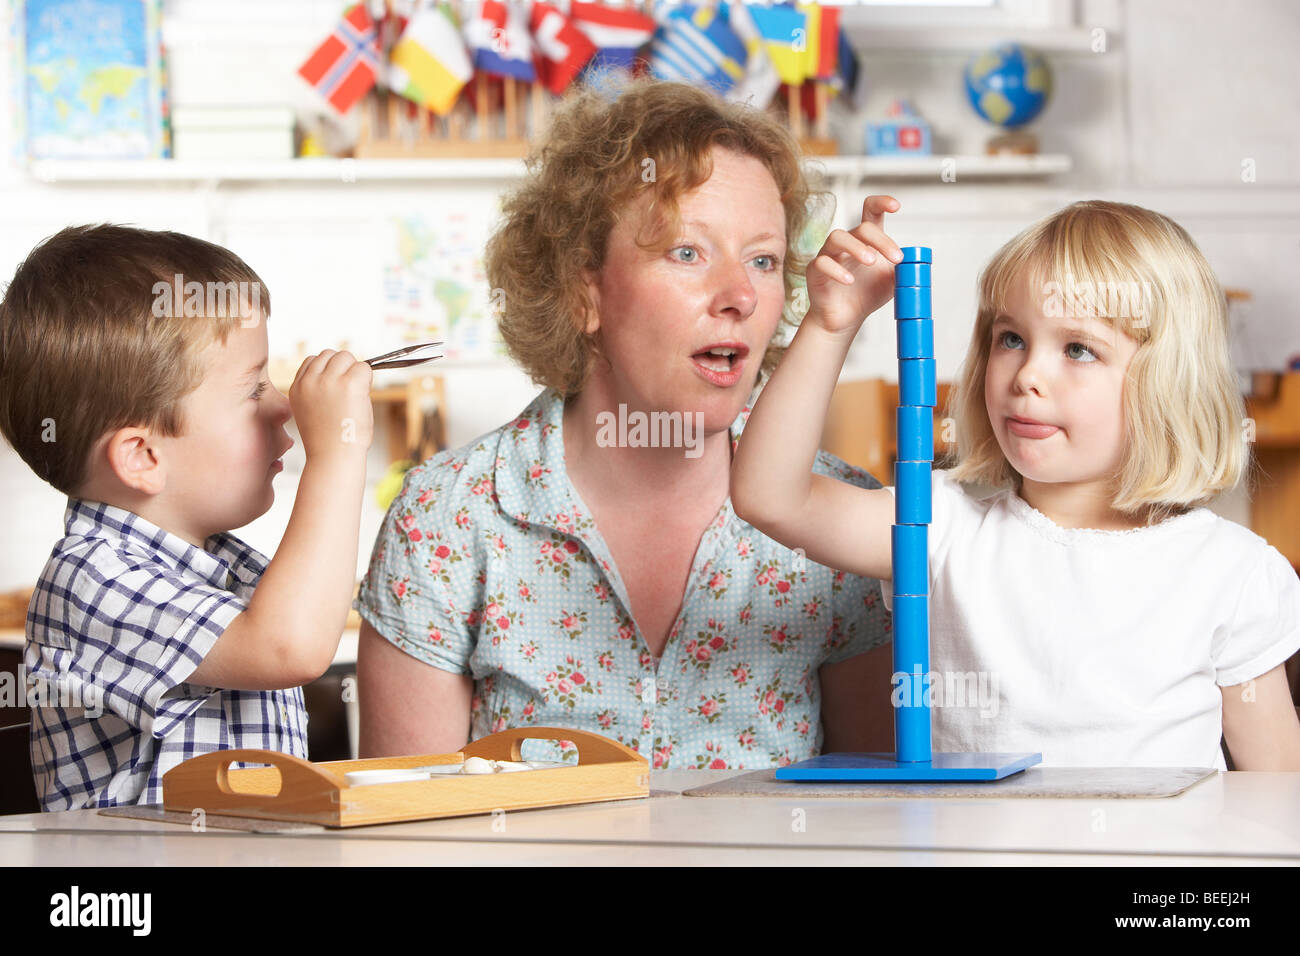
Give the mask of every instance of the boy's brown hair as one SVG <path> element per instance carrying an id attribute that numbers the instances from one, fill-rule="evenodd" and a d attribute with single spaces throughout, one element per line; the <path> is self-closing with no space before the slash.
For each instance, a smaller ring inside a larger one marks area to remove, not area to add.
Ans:
<path id="1" fill-rule="evenodd" d="M 91 449 L 102 436 L 125 426 L 148 427 L 170 437 L 181 433 L 180 400 L 200 384 L 204 371 L 201 352 L 216 340 L 224 344 L 232 328 L 265 318 L 270 312 L 269 294 L 262 280 L 235 254 L 217 245 L 179 233 L 150 231 L 117 225 L 88 225 L 66 228 L 38 245 L 20 265 L 0 302 L 0 431 L 37 475 L 63 493 L 74 496 L 85 480 Z"/>

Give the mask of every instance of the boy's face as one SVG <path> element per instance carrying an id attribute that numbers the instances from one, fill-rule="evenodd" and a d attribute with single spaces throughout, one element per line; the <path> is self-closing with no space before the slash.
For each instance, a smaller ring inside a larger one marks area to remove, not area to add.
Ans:
<path id="1" fill-rule="evenodd" d="M 265 322 L 259 309 L 256 325 L 232 329 L 224 344 L 216 341 L 204 352 L 205 374 L 201 384 L 181 402 L 181 435 L 166 439 L 166 507 L 191 540 L 201 541 L 213 533 L 240 528 L 266 512 L 274 501 L 273 478 L 283 467 L 279 459 L 294 444 L 283 427 L 291 416 L 289 401 L 267 379 L 268 344 Z"/>
<path id="2" fill-rule="evenodd" d="M 1043 314 L 1046 299 L 1040 288 L 1022 279 L 1009 298 L 1005 312 L 993 322 L 985 382 L 986 405 L 994 435 L 1011 466 L 1029 482 L 1103 485 L 1121 469 L 1125 447 L 1123 392 L 1128 366 L 1138 348 L 1136 341 L 1118 328 L 1092 316 Z"/>

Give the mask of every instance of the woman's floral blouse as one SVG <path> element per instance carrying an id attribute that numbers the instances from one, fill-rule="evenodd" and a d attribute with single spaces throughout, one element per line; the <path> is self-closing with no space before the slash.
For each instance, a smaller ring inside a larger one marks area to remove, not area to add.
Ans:
<path id="1" fill-rule="evenodd" d="M 385 519 L 355 606 L 378 633 L 421 662 L 474 679 L 471 740 L 517 725 L 560 726 L 601 733 L 641 752 L 658 768 L 755 768 L 781 765 L 816 755 L 821 745 L 819 666 L 862 653 L 890 639 L 890 617 L 880 598 L 879 582 L 825 568 L 778 544 L 736 516 L 728 499 L 700 540 L 681 607 L 658 667 L 628 610 L 627 592 L 608 548 L 566 475 L 562 430 L 563 398 L 546 389 L 513 421 L 468 446 L 439 454 L 411 470 Z M 822 451 L 814 468 L 864 487 L 880 487 L 871 477 Z M 734 448 L 750 409 L 748 404 L 730 428 Z"/>

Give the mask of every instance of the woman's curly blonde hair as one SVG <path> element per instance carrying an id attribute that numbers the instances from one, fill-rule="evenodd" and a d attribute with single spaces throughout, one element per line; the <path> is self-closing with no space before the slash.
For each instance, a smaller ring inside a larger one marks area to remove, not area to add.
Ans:
<path id="1" fill-rule="evenodd" d="M 703 184 L 711 174 L 711 149 L 721 147 L 759 159 L 773 176 L 784 209 L 787 241 L 783 270 L 787 300 L 781 323 L 792 326 L 801 316 L 792 309 L 792 292 L 803 280 L 811 256 L 796 249 L 809 217 L 808 200 L 831 195 L 807 186 L 796 141 L 775 118 L 751 106 L 726 103 L 708 92 L 682 84 L 635 77 L 623 82 L 616 98 L 594 88 L 580 88 L 559 105 L 543 143 L 529 155 L 527 180 L 502 201 L 503 219 L 487 244 L 485 266 L 502 338 L 509 354 L 534 381 L 567 397 L 583 389 L 597 350 L 586 321 L 592 309 L 583 274 L 597 276 L 603 268 L 609 233 L 646 190 L 652 191 L 646 219 L 661 226 L 653 239 L 637 245 L 650 250 L 664 233 L 678 229 L 678 198 Z M 770 374 L 782 351 L 780 326 L 766 352 L 760 375 Z"/>

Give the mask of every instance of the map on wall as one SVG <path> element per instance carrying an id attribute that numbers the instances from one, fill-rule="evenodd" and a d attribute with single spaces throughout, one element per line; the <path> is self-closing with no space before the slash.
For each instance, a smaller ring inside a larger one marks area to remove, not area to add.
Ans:
<path id="1" fill-rule="evenodd" d="M 29 157 L 38 159 L 139 158 L 163 157 L 166 153 L 165 108 L 158 5 L 156 0 L 23 0 L 14 4 L 12 48 L 15 62 L 15 121 L 18 127 L 15 145 Z"/>
<path id="2" fill-rule="evenodd" d="M 497 360 L 504 354 L 488 294 L 482 254 L 489 234 L 480 208 L 466 207 L 447 210 L 435 219 L 420 215 L 405 215 L 392 218 L 382 262 L 382 324 L 392 342 L 442 341 L 445 357 L 458 360 Z"/>

